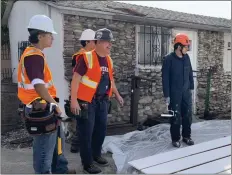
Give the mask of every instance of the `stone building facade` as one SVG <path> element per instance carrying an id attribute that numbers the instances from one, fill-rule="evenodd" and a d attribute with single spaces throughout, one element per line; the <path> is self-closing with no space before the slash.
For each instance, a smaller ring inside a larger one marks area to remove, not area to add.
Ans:
<path id="1" fill-rule="evenodd" d="M 199 71 L 197 74 L 198 85 L 197 90 L 198 90 L 197 97 L 197 113 L 200 114 L 204 113 L 207 82 L 207 75 L 211 67 L 212 73 L 210 86 L 209 109 L 217 114 L 218 113 L 223 113 L 227 115 L 230 114 L 231 106 L 231 72 L 225 72 L 223 68 L 224 41 L 223 32 L 215 32 L 199 30 L 198 33 L 198 66 L 197 70 Z"/>
<path id="2" fill-rule="evenodd" d="M 125 107 L 119 107 L 113 99 L 113 106 L 111 114 L 109 114 L 108 124 L 125 122 L 129 121 L 131 97 L 131 77 L 134 73 L 136 62 L 136 57 L 135 24 L 127 22 L 78 16 L 74 15 L 64 15 L 64 53 L 65 75 L 66 79 L 70 81 L 72 74 L 71 61 L 71 57 L 74 52 L 78 51 L 81 46 L 78 39 L 84 29 L 89 28 L 95 30 L 106 27 L 112 31 L 116 41 L 113 43 L 111 55 L 114 63 L 116 85 L 119 91 L 122 95 L 125 101 Z M 207 74 L 209 68 L 212 67 L 217 71 L 213 73 L 212 78 L 210 101 L 210 110 L 217 112 L 229 112 L 230 106 L 230 86 L 231 88 L 230 74 L 224 74 L 223 67 L 223 33 L 217 32 L 204 31 L 198 30 L 198 59 L 197 88 L 197 95 L 196 108 L 197 114 L 203 114 L 205 105 Z M 154 82 L 146 82 L 141 89 L 140 98 L 138 106 L 138 121 L 144 120 L 148 117 L 152 117 L 160 115 L 165 109 L 162 90 L 161 67 L 157 66 L 156 68 L 150 69 L 139 69 L 139 76 L 144 77 L 148 77 L 154 80 Z"/>
<path id="3" fill-rule="evenodd" d="M 64 15 L 64 56 L 65 72 L 65 76 L 68 81 L 71 79 L 72 73 L 71 62 L 71 58 L 72 54 L 79 50 L 81 47 L 80 43 L 78 39 L 84 29 L 89 28 L 95 30 L 106 27 L 112 30 L 113 35 L 116 41 L 112 46 L 112 54 L 111 56 L 114 63 L 115 79 L 117 88 L 121 94 L 125 101 L 124 107 L 119 107 L 113 99 L 112 111 L 108 119 L 109 124 L 117 122 L 117 123 L 128 122 L 130 114 L 130 90 L 131 86 L 130 81 L 130 77 L 134 74 L 134 70 L 136 62 L 135 57 L 135 25 L 131 23 L 122 22 L 118 21 L 114 21 L 103 19 L 90 18 L 86 17 L 71 15 Z"/>

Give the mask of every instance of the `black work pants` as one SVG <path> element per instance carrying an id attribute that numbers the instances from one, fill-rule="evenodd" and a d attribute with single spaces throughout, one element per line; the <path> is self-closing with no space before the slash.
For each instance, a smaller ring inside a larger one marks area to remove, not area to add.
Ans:
<path id="1" fill-rule="evenodd" d="M 83 166 L 87 166 L 93 163 L 93 159 L 95 157 L 101 156 L 101 153 L 102 145 L 104 141 L 106 134 L 107 124 L 108 104 L 108 98 L 106 101 L 105 99 L 101 100 L 94 99 L 93 102 L 88 104 L 88 119 L 82 119 L 78 118 L 77 121 L 79 138 L 80 142 L 80 154 Z"/>
<path id="2" fill-rule="evenodd" d="M 78 130 L 78 126 L 76 123 L 76 130 L 74 136 L 72 138 L 71 142 L 71 146 L 77 148 L 75 149 L 79 149 L 80 144 L 79 141 L 80 143 L 79 139 Z"/>
<path id="3" fill-rule="evenodd" d="M 170 129 L 171 137 L 172 141 L 179 141 L 181 137 L 180 131 L 181 123 L 182 125 L 182 137 L 186 138 L 190 138 L 191 137 L 191 133 L 192 115 L 192 95 L 190 90 L 187 90 L 187 91 L 180 93 L 172 93 L 171 96 L 170 100 L 170 104 L 169 108 L 170 108 L 175 111 L 175 116 L 171 118 L 171 122 L 170 120 L 171 125 Z"/>

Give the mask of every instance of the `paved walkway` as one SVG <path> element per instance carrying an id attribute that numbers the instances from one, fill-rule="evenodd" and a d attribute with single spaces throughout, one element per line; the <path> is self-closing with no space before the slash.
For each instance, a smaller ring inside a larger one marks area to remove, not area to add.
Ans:
<path id="1" fill-rule="evenodd" d="M 4 148 L 1 148 L 1 174 L 34 174 L 33 170 L 32 153 L 32 149 L 28 148 L 18 149 L 13 150 Z M 79 153 L 72 153 L 68 150 L 70 150 L 70 146 L 71 145 L 67 144 L 65 149 L 66 151 L 66 156 L 69 162 L 69 167 L 71 168 L 75 168 L 77 172 L 77 174 L 83 174 L 82 170 L 82 166 L 81 166 Z M 107 167 L 101 168 L 104 174 L 115 174 L 116 170 L 113 159 L 112 159 L 110 154 L 107 154 L 103 156 L 109 161 L 110 165 L 111 166 Z"/>

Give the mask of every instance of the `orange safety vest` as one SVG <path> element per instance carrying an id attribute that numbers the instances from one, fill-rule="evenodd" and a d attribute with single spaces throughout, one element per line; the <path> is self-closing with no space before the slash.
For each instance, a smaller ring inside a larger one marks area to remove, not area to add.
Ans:
<path id="1" fill-rule="evenodd" d="M 41 98 L 37 93 L 34 88 L 34 87 L 28 77 L 24 66 L 24 61 L 25 57 L 32 55 L 38 55 L 43 57 L 44 59 L 44 78 L 45 86 L 48 90 L 49 94 L 54 98 L 56 97 L 56 89 L 53 82 L 52 77 L 52 75 L 48 65 L 46 61 L 43 53 L 38 49 L 34 47 L 27 47 L 23 53 L 20 59 L 20 61 L 18 67 L 18 97 L 22 103 L 27 105 L 39 98 Z"/>
<path id="2" fill-rule="evenodd" d="M 72 60 L 75 59 L 76 59 L 76 63 L 77 63 L 79 56 L 80 55 L 84 53 L 85 52 L 87 51 L 83 48 L 82 47 L 79 51 L 72 55 Z M 74 72 L 74 69 L 73 70 Z"/>
<path id="3" fill-rule="evenodd" d="M 99 64 L 98 57 L 95 51 L 93 50 L 94 51 L 86 52 L 83 54 L 85 63 L 86 63 L 88 69 L 85 75 L 83 76 L 82 77 L 79 86 L 77 94 L 77 98 L 84 101 L 91 102 L 96 91 L 101 78 L 101 69 Z M 113 70 L 113 63 L 111 58 L 109 57 L 111 56 L 106 56 L 108 65 L 109 76 L 111 84 L 110 89 L 108 93 L 109 97 L 113 96 L 112 95 L 112 89 L 113 73 L 112 68 Z"/>

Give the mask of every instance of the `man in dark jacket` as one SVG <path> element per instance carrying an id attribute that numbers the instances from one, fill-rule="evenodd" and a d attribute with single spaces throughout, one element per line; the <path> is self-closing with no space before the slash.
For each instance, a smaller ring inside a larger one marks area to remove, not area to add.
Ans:
<path id="1" fill-rule="evenodd" d="M 180 131 L 180 127 L 182 122 L 182 133 L 183 141 L 188 145 L 193 145 L 194 143 L 191 137 L 192 110 L 192 91 L 194 88 L 193 74 L 190 59 L 187 53 L 190 43 L 188 36 L 184 34 L 177 34 L 174 40 L 174 51 L 166 56 L 163 61 L 162 72 L 162 77 L 163 91 L 166 103 L 171 110 L 175 111 L 176 116 L 171 118 L 171 125 L 170 130 L 172 142 L 173 146 L 177 147 L 181 147 L 180 138 L 181 138 Z"/>

